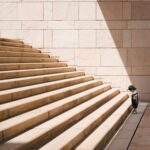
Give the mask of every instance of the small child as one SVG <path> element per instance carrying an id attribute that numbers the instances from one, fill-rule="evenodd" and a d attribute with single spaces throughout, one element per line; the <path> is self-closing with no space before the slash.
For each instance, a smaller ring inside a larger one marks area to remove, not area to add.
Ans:
<path id="1" fill-rule="evenodd" d="M 131 100 L 133 109 L 133 113 L 137 113 L 137 109 L 139 101 L 138 96 L 138 92 L 136 91 L 136 87 L 134 85 L 130 85 L 128 88 L 128 89 L 131 93 L 132 95 L 131 96 Z"/>

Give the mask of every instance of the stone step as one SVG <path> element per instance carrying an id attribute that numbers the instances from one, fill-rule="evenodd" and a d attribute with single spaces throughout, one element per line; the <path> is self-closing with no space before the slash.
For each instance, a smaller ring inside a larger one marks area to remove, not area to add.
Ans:
<path id="1" fill-rule="evenodd" d="M 114 89 L 107 92 L 105 94 L 101 94 L 101 98 L 97 99 L 100 101 L 98 103 L 98 101 L 94 103 L 93 98 L 86 102 L 61 114 L 49 120 L 42 124 L 35 127 L 34 128 L 27 131 L 22 134 L 19 135 L 0 145 L 0 149 L 3 150 L 8 149 L 7 145 L 8 146 L 12 143 L 15 145 L 11 146 L 11 150 L 15 150 L 19 149 L 23 150 L 32 149 L 36 149 L 43 144 L 48 141 L 56 137 L 57 136 L 66 129 L 88 115 L 88 114 L 92 112 L 97 108 L 102 105 L 102 104 L 118 94 L 120 92 L 119 91 Z M 10 130 L 13 132 L 3 132 L 3 137 L 5 137 L 10 134 L 14 132 L 12 131 L 17 131 L 15 130 Z M 17 128 L 18 130 L 20 129 L 18 128 Z M 20 141 L 24 140 L 23 141 L 23 142 Z M 19 143 L 19 144 L 16 143 L 20 142 Z"/>
<path id="2" fill-rule="evenodd" d="M 21 43 L 11 42 L 0 41 L 0 46 L 6 46 L 19 47 L 28 48 L 32 48 L 32 46 L 25 44 Z"/>
<path id="3" fill-rule="evenodd" d="M 57 62 L 53 62 L 49 63 L 51 62 L 47 63 L 46 62 L 42 63 L 13 63 L 9 64 L 11 63 L 0 64 L 0 71 L 16 70 L 29 69 L 34 69 L 43 68 L 47 68 L 62 67 L 67 67 L 67 64 L 65 63 Z"/>
<path id="4" fill-rule="evenodd" d="M 51 62 L 59 62 L 59 60 L 54 58 L 41 58 L 27 57 L 0 57 L 0 63 L 36 63 Z"/>
<path id="5" fill-rule="evenodd" d="M 103 149 L 106 145 L 107 143 L 114 134 L 115 132 L 118 128 L 123 122 L 126 118 L 126 116 L 130 113 L 131 107 L 131 100 L 129 99 L 123 103 L 113 114 L 99 126 L 95 131 L 80 144 L 76 149 L 77 150 L 92 150 Z M 47 148 L 43 149 L 46 150 L 46 149 Z"/>
<path id="6" fill-rule="evenodd" d="M 16 100 L 27 97 L 43 93 L 58 89 L 69 86 L 77 84 L 84 82 L 85 82 L 95 79 L 91 76 L 87 75 L 88 76 L 75 77 L 70 79 L 66 79 L 57 81 L 55 81 L 44 83 L 33 85 L 23 87 L 19 88 L 12 89 L 6 90 L 1 91 L 0 94 L 0 104 L 7 102 L 13 101 Z"/>
<path id="7" fill-rule="evenodd" d="M 18 47 L 4 46 L 0 46 L 0 51 L 4 51 L 17 52 L 22 52 L 26 53 L 24 52 L 35 53 L 41 53 L 41 50 L 33 48 L 28 48 Z"/>
<path id="8" fill-rule="evenodd" d="M 24 44 L 24 42 L 20 40 L 16 39 L 12 39 L 4 38 L 0 38 L 0 41 L 9 42 L 19 43 Z"/>
<path id="9" fill-rule="evenodd" d="M 74 72 L 61 73 L 53 74 L 43 75 L 28 77 L 18 78 L 14 79 L 0 80 L 0 90 L 6 90 L 8 89 L 21 87 L 26 86 L 38 84 L 43 83 L 59 80 L 70 78 L 81 76 L 84 76 L 85 74 L 86 73 L 79 71 Z"/>
<path id="10" fill-rule="evenodd" d="M 63 102 L 68 101 L 64 99 L 75 94 L 78 94 L 79 97 L 85 94 L 87 94 L 87 92 L 89 92 L 88 95 L 90 94 L 90 96 L 95 95 L 101 91 L 102 89 L 104 90 L 108 88 L 110 88 L 111 87 L 106 85 L 99 87 L 96 86 L 99 86 L 103 83 L 100 81 L 93 80 L 91 81 L 85 82 L 75 85 L 67 87 L 66 87 L 45 93 L 44 93 L 34 96 L 22 99 L 20 99 L 17 101 L 15 101 L 3 104 L 0 105 L 0 120 L 3 120 L 14 116 L 28 111 L 54 102 L 60 100 Z M 76 97 L 73 96 L 72 98 L 68 98 L 69 100 L 70 102 L 71 100 L 71 99 Z M 88 90 L 90 89 L 92 90 L 86 92 L 86 90 Z M 82 93 L 80 95 L 80 92 L 84 92 Z M 93 92 L 91 95 L 90 92 Z M 93 90 L 90 88 L 94 88 Z M 95 88 L 94 87 L 98 87 L 97 88 Z M 73 105 L 72 103 L 71 105 Z M 78 102 L 79 104 L 79 101 Z"/>
<path id="11" fill-rule="evenodd" d="M 98 127 L 103 121 L 109 117 L 109 115 L 113 113 L 127 98 L 127 94 L 120 94 L 99 108 L 97 107 L 99 106 L 95 107 L 98 108 L 94 112 L 90 114 L 86 117 L 64 132 L 53 140 L 41 148 L 39 149 L 42 150 L 47 150 L 50 148 L 54 150 L 71 150 L 75 148 L 77 144 L 78 144 L 86 137 L 91 134 L 94 129 Z M 93 104 L 95 99 L 95 103 L 98 102 L 97 96 L 91 103 L 92 106 L 92 102 Z M 92 140 L 91 138 L 91 142 L 95 141 L 94 137 Z M 90 150 L 92 150 L 91 148 Z"/>
<path id="12" fill-rule="evenodd" d="M 83 92 L 64 99 L 61 99 L 61 100 L 36 109 L 31 111 L 17 116 L 7 120 L 1 122 L 1 126 L 0 133 L 1 133 L 5 136 L 3 136 L 5 141 L 6 140 L 24 131 L 33 127 L 38 124 L 48 120 L 72 108 L 77 106 L 86 101 L 87 101 L 95 96 L 104 92 L 111 88 L 110 87 L 109 85 L 103 85 L 99 87 L 94 88 L 96 89 L 91 89 L 86 92 L 86 91 Z M 9 132 L 13 129 L 13 133 Z M 7 132 L 6 137 L 4 133 L 5 133 Z M 46 118 L 45 116 L 46 114 Z"/>
<path id="13" fill-rule="evenodd" d="M 41 53 L 37 53 L 23 52 L 17 52 L 13 51 L 15 52 L 11 51 L 0 51 L 0 57 L 31 57 L 35 58 L 33 57 L 44 58 L 42 57 L 47 58 L 51 57 L 49 56 L 51 55 Z"/>
<path id="14" fill-rule="evenodd" d="M 8 79 L 17 78 L 25 77 L 36 76 L 41 75 L 52 74 L 56 73 L 71 72 L 76 71 L 76 68 L 74 67 L 58 67 L 56 68 L 46 68 L 36 69 L 20 70 L 5 71 L 1 71 L 0 74 L 0 80 Z"/>

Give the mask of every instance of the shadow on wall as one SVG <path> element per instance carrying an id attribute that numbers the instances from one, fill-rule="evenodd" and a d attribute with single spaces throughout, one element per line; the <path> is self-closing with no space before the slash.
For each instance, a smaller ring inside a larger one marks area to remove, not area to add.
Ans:
<path id="1" fill-rule="evenodd" d="M 124 76 L 126 84 L 126 89 L 129 84 L 134 84 L 138 89 L 141 100 L 146 101 L 150 100 L 150 2 L 113 2 L 115 1 L 109 2 L 98 2 L 99 8 L 97 15 L 98 20 L 105 20 L 104 23 L 106 27 L 107 25 L 108 30 L 102 30 L 98 31 L 97 36 L 99 40 L 97 46 L 103 49 L 104 53 L 108 58 L 112 58 L 111 60 L 107 60 L 107 64 L 102 62 L 102 66 L 105 65 L 111 69 L 112 69 L 112 75 L 115 71 L 119 72 L 120 77 Z M 120 59 L 119 59 L 117 55 L 120 55 Z M 119 76 L 117 76 L 117 77 L 119 81 Z"/>

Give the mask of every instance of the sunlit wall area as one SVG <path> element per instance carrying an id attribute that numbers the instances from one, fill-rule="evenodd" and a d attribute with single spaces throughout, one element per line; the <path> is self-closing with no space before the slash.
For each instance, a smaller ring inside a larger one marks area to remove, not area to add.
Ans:
<path id="1" fill-rule="evenodd" d="M 35 47 L 43 49 L 46 52 L 52 52 L 53 55 L 58 55 L 63 60 L 68 61 L 70 65 L 74 65 L 81 66 L 86 72 L 94 75 L 98 78 L 102 78 L 103 82 L 111 82 L 114 87 L 118 87 L 125 92 L 129 84 L 135 84 L 138 89 L 142 100 L 150 100 L 150 25 L 150 2 L 146 1 L 141 1 L 109 0 L 103 0 L 99 1 L 95 0 L 0 0 L 0 36 L 3 37 L 24 39 L 27 43 L 31 44 Z"/>

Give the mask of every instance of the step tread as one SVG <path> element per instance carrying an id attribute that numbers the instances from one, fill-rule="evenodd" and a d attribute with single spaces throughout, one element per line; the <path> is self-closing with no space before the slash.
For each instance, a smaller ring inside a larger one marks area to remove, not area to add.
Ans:
<path id="1" fill-rule="evenodd" d="M 78 79 L 82 79 L 88 77 L 93 77 L 90 75 L 85 75 L 85 76 L 70 78 L 72 79 L 65 79 L 57 81 L 55 81 L 44 83 L 33 85 L 26 86 L 24 87 L 15 88 L 13 89 L 3 90 L 0 92 L 0 96 L 6 94 L 17 92 L 25 90 L 34 89 L 40 87 L 50 86 L 51 85 L 52 86 L 56 84 L 68 81 L 72 81 Z"/>
<path id="2" fill-rule="evenodd" d="M 109 118 L 102 123 L 95 131 L 80 144 L 76 149 L 77 150 L 94 150 L 98 145 L 111 130 L 115 124 L 119 121 L 128 109 L 130 108 L 131 104 L 131 100 L 129 99 L 123 103 L 110 117 L 109 115 Z"/>
<path id="3" fill-rule="evenodd" d="M 38 62 L 36 63 L 6 63 L 0 64 L 0 71 L 17 70 L 28 69 L 43 68 L 51 68 L 56 67 L 54 68 L 59 67 L 65 67 L 69 66 L 65 63 L 61 62 L 42 62 L 38 63 Z"/>
<path id="4" fill-rule="evenodd" d="M 23 52 L 37 53 L 41 53 L 41 50 L 34 48 L 28 48 L 18 47 L 4 46 L 0 46 L 0 51 L 10 51 Z"/>
<path id="5" fill-rule="evenodd" d="M 12 79 L 10 79 L 0 80 L 0 84 L 5 83 L 12 82 L 23 81 L 21 80 L 25 81 L 31 79 L 35 79 L 48 77 L 52 77 L 60 75 L 64 75 L 73 74 L 74 72 L 74 74 L 78 73 L 82 73 L 80 72 L 85 73 L 82 71 L 74 71 L 72 72 L 67 72 L 52 74 L 40 75 L 27 77 L 23 77 Z"/>
<path id="6" fill-rule="evenodd" d="M 24 43 L 11 42 L 5 41 L 0 41 L 0 45 L 3 46 L 7 46 L 20 47 L 27 47 L 32 48 L 32 46 Z"/>
<path id="7" fill-rule="evenodd" d="M 39 62 L 35 63 L 34 62 L 32 63 L 20 63 L 22 64 L 18 63 L 13 63 L 9 64 L 11 63 L 0 64 L 0 66 L 4 66 L 9 65 L 9 66 L 14 65 L 31 65 L 38 64 L 36 65 L 41 64 L 65 64 L 67 63 L 55 62 L 47 62 L 37 63 Z"/>
<path id="8" fill-rule="evenodd" d="M 82 137 L 83 138 L 89 134 L 85 132 L 88 132 L 90 126 L 93 126 L 94 130 L 95 128 L 94 123 L 100 118 L 102 118 L 104 114 L 108 111 L 123 98 L 123 97 L 127 95 L 123 93 L 118 95 L 112 99 L 96 110 L 80 121 L 74 125 L 66 131 L 61 134 L 58 136 L 53 140 L 44 146 L 44 147 L 40 149 L 43 150 L 50 148 L 54 150 L 63 149 L 70 149 L 74 147 L 78 142 L 74 142 L 78 136 Z"/>
<path id="9" fill-rule="evenodd" d="M 18 39 L 14 39 L 4 38 L 0 38 L 0 41 L 5 41 L 18 43 L 22 43 L 23 45 L 24 42 Z"/>
<path id="10" fill-rule="evenodd" d="M 10 127 L 20 123 L 23 122 L 24 122 L 28 119 L 30 119 L 42 113 L 48 112 L 52 110 L 57 108 L 58 107 L 62 106 L 72 101 L 75 101 L 75 99 L 79 99 L 79 97 L 82 97 L 90 93 L 91 95 L 92 93 L 92 92 L 102 89 L 106 88 L 107 87 L 111 87 L 108 85 L 103 85 L 96 87 L 80 93 L 74 95 L 60 100 L 58 101 L 47 105 L 25 113 L 15 117 L 9 119 L 1 122 L 1 127 L 0 132 Z"/>
<path id="11" fill-rule="evenodd" d="M 0 51 L 0 57 L 18 57 L 16 58 L 21 57 L 41 57 L 39 58 L 43 57 L 41 58 L 45 57 L 43 58 L 49 58 L 50 56 L 51 55 L 44 53 L 46 54 L 42 53 L 38 53 L 24 52 L 9 51 Z"/>
<path id="12" fill-rule="evenodd" d="M 28 57 L 0 57 L 0 62 L 3 63 L 12 65 L 9 63 L 32 63 L 32 62 L 29 61 L 35 61 L 37 62 L 33 62 L 33 63 L 37 63 L 52 62 L 59 62 L 59 59 L 53 58 L 38 58 L 34 57 L 36 58 Z"/>
<path id="13" fill-rule="evenodd" d="M 71 67 L 67 66 L 69 67 L 65 67 L 57 68 L 59 67 L 55 68 L 43 68 L 29 69 L 15 70 L 4 71 L 0 71 L 0 74 L 7 73 L 20 72 L 25 72 L 36 71 L 45 70 L 45 71 L 49 69 L 50 70 L 52 70 L 57 69 L 55 70 L 62 69 L 72 68 L 76 69 L 76 67 Z"/>
<path id="14" fill-rule="evenodd" d="M 41 58 L 37 57 L 39 58 L 32 57 L 34 58 L 30 57 L 0 57 L 0 59 L 21 59 L 19 60 L 24 59 L 33 59 L 37 60 L 35 59 L 43 60 L 56 59 L 56 58 Z M 57 60 L 58 60 L 59 59 L 57 59 Z"/>
<path id="15" fill-rule="evenodd" d="M 18 70 L 2 71 L 0 71 L 0 80 L 15 79 L 15 78 L 28 77 L 36 76 L 41 75 L 50 74 L 54 74 L 64 72 L 72 72 L 74 71 L 75 73 L 76 69 L 75 67 L 71 67 L 67 66 L 69 67 L 61 67 L 45 68 L 32 69 L 20 70 L 22 69 Z"/>
<path id="16" fill-rule="evenodd" d="M 53 129 L 57 127 L 64 122 L 65 122 L 74 117 L 78 114 L 80 114 L 81 111 L 85 111 L 85 109 L 89 108 L 94 103 L 92 98 L 91 100 L 80 105 L 68 111 L 67 111 L 60 115 L 48 121 L 43 123 L 44 124 L 39 125 L 32 129 L 6 142 L 0 146 L 0 149 L 3 150 L 3 148 L 7 147 L 7 144 L 12 143 L 18 143 L 20 141 L 24 140 L 24 142 L 19 144 L 20 145 L 14 145 L 16 146 L 12 147 L 12 150 L 19 148 L 23 148 L 21 147 L 24 146 L 28 143 L 29 143 L 39 137 L 46 133 L 49 133 L 49 137 L 51 135 L 50 131 L 54 132 Z M 105 92 L 105 97 L 104 94 L 102 94 L 100 96 L 104 95 L 103 96 L 103 98 L 108 96 Z M 110 90 L 115 92 L 117 91 L 119 91 L 115 89 Z M 100 97 L 98 100 L 100 101 Z M 110 92 L 109 93 L 110 95 Z"/>
<path id="17" fill-rule="evenodd" d="M 30 86 L 28 85 L 33 85 L 37 84 L 50 82 L 55 81 L 59 81 L 65 79 L 73 78 L 75 77 L 84 76 L 85 74 L 84 72 L 78 71 L 75 71 L 71 72 L 65 72 L 53 74 L 40 75 L 36 76 L 26 77 L 20 78 L 10 79 L 4 80 L 0 80 L 0 91 L 3 90 L 11 89 L 21 87 Z"/>

